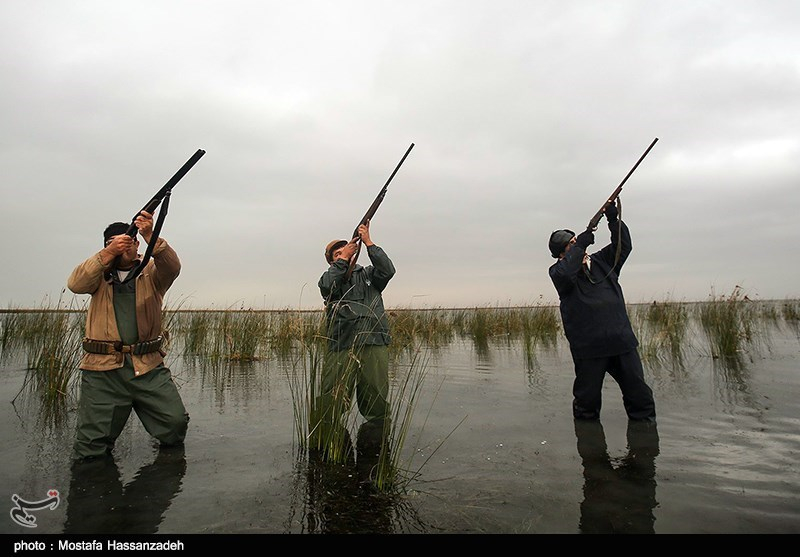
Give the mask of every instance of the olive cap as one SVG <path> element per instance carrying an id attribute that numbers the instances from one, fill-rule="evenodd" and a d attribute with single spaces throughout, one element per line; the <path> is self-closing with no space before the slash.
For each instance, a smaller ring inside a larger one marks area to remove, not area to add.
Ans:
<path id="1" fill-rule="evenodd" d="M 326 259 L 329 264 L 333 262 L 333 252 L 349 242 L 345 240 L 339 239 L 332 241 L 327 244 L 324 254 Z"/>

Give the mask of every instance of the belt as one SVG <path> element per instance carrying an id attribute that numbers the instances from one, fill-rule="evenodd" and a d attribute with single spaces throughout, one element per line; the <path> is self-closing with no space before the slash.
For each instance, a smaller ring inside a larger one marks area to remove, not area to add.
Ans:
<path id="1" fill-rule="evenodd" d="M 124 344 L 120 341 L 110 341 L 94 340 L 86 338 L 82 341 L 83 350 L 89 353 L 110 355 L 118 353 L 122 354 L 127 353 L 135 355 L 141 355 L 154 352 L 160 350 L 163 344 L 164 338 L 160 336 L 157 338 L 128 345 Z"/>

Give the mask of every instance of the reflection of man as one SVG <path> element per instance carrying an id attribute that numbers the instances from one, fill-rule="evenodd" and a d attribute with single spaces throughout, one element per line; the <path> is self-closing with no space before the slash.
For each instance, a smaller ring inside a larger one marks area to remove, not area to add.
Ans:
<path id="1" fill-rule="evenodd" d="M 64 530 L 65 534 L 155 534 L 171 502 L 180 491 L 182 480 L 186 470 L 186 463 L 182 446 L 160 449 L 154 462 L 141 468 L 131 482 L 123 487 L 118 469 L 112 457 L 78 460 L 73 463 L 70 489 L 67 499 L 68 508 Z"/>
<path id="2" fill-rule="evenodd" d="M 654 518 L 653 510 L 656 506 L 655 458 L 659 452 L 659 440 L 656 423 L 630 420 L 627 429 L 628 455 L 618 459 L 609 458 L 603 427 L 599 420 L 575 420 L 574 422 L 577 439 L 577 448 L 582 460 L 584 471 L 584 499 L 581 505 L 581 516 L 579 527 L 580 533 L 629 533 L 633 534 L 654 533 Z"/>
<path id="3" fill-rule="evenodd" d="M 311 451 L 308 465 L 307 484 L 308 491 L 306 515 L 309 533 L 356 534 L 364 533 L 379 534 L 388 534 L 397 532 L 392 517 L 396 515 L 395 500 L 391 495 L 376 491 L 373 482 L 375 469 L 378 465 L 382 433 L 380 428 L 376 428 L 369 422 L 364 422 L 358 431 L 355 463 L 351 452 L 343 462 L 332 462 L 317 451 Z"/>

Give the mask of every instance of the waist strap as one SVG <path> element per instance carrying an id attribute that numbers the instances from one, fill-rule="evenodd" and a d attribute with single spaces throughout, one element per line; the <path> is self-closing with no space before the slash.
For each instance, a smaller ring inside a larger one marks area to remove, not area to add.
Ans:
<path id="1" fill-rule="evenodd" d="M 85 338 L 82 343 L 84 351 L 89 353 L 110 355 L 118 353 L 129 353 L 135 355 L 140 355 L 155 352 L 161 349 L 164 340 L 162 336 L 157 337 L 157 338 L 129 345 L 122 344 L 122 341 L 108 341 L 96 340 Z"/>

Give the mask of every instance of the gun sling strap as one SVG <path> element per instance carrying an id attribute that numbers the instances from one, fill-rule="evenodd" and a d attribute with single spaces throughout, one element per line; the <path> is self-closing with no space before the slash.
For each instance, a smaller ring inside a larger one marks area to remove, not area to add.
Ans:
<path id="1" fill-rule="evenodd" d="M 164 196 L 158 216 L 149 242 L 143 257 L 139 263 L 128 275 L 121 283 L 126 283 L 136 278 L 143 270 L 149 261 L 152 255 L 153 249 L 160 235 L 160 232 L 168 211 L 171 190 L 167 190 Z M 133 238 L 137 233 L 133 232 Z M 132 226 L 134 231 L 137 229 Z"/>

